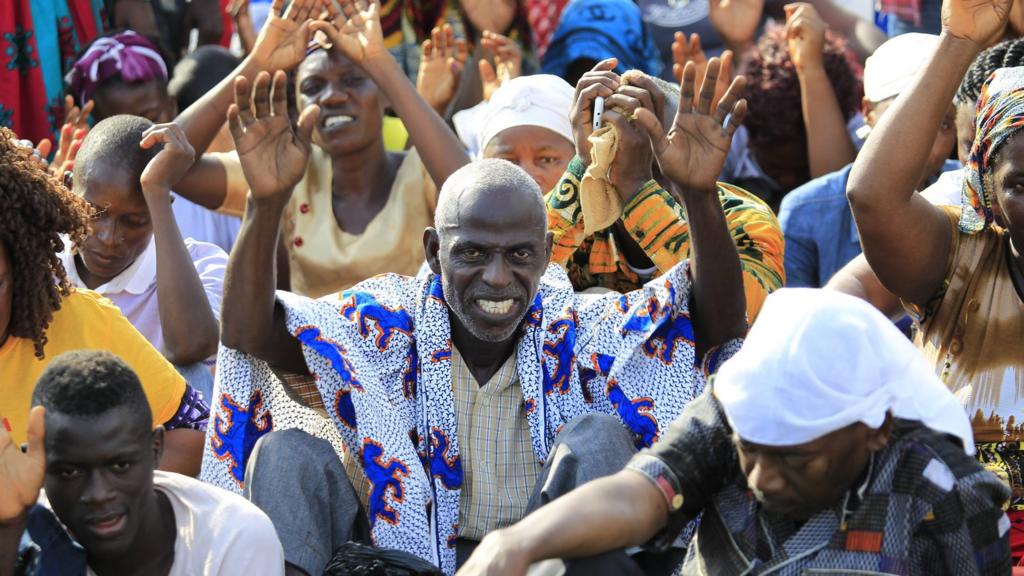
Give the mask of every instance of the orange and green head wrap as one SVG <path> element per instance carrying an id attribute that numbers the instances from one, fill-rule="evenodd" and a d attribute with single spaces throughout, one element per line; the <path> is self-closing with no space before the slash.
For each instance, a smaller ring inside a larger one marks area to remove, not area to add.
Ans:
<path id="1" fill-rule="evenodd" d="M 1002 68 L 993 72 L 983 87 L 977 104 L 976 133 L 966 168 L 966 174 L 962 195 L 962 211 L 958 227 L 962 232 L 972 234 L 987 228 L 993 221 L 992 203 L 994 162 L 997 153 L 1006 142 L 1024 128 L 1024 67 Z"/>

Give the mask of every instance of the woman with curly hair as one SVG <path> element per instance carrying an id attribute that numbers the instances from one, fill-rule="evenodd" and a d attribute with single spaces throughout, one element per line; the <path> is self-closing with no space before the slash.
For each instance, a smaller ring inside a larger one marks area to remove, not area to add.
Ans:
<path id="1" fill-rule="evenodd" d="M 57 254 L 63 249 L 63 234 L 75 245 L 83 244 L 93 212 L 87 203 L 67 190 L 31 157 L 31 150 L 20 147 L 13 132 L 0 127 L 0 421 L 17 443 L 24 442 L 32 394 L 36 381 L 53 357 L 74 349 L 104 349 L 121 357 L 138 373 L 146 391 L 154 419 L 168 430 L 161 468 L 194 475 L 198 472 L 209 409 L 196 392 L 187 385 L 179 374 L 111 304 L 94 293 L 73 289 Z"/>
<path id="2" fill-rule="evenodd" d="M 743 130 L 737 133 L 721 179 L 750 191 L 763 199 L 777 212 L 782 196 L 813 178 L 838 170 L 853 160 L 856 150 L 847 130 L 847 124 L 860 105 L 862 90 L 853 70 L 843 41 L 829 32 L 827 27 L 811 4 L 800 3 L 787 6 L 786 26 L 773 25 L 766 28 L 755 49 L 749 54 L 740 71 L 747 79 L 745 98 L 749 107 Z"/>

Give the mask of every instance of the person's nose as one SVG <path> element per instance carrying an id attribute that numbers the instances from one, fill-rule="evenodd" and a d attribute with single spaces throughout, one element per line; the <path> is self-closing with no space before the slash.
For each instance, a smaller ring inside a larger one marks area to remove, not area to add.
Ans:
<path id="1" fill-rule="evenodd" d="M 320 104 L 325 107 L 335 107 L 345 104 L 349 98 L 349 93 L 345 88 L 336 83 L 331 82 L 326 88 L 320 100 Z"/>
<path id="2" fill-rule="evenodd" d="M 489 287 L 497 289 L 502 289 L 508 286 L 512 281 L 512 276 L 510 268 L 502 255 L 496 254 L 490 259 L 485 268 L 482 278 L 483 282 Z"/>
<path id="3" fill-rule="evenodd" d="M 115 496 L 115 492 L 106 474 L 101 470 L 94 470 L 88 473 L 80 498 L 82 503 L 92 505 L 100 505 L 112 500 Z"/>
<path id="4" fill-rule="evenodd" d="M 759 494 L 770 496 L 779 496 L 785 488 L 786 484 L 785 480 L 777 467 L 772 463 L 770 458 L 756 457 L 748 477 L 748 485 Z"/>
<path id="5" fill-rule="evenodd" d="M 110 218 L 100 218 L 92 223 L 93 237 L 101 244 L 107 247 L 112 247 L 117 244 L 117 225 L 115 220 Z"/>

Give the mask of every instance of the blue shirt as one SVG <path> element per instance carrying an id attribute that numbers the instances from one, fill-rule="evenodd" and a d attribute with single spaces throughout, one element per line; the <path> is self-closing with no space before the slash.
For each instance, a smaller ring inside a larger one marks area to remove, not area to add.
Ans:
<path id="1" fill-rule="evenodd" d="M 784 259 L 787 287 L 819 287 L 827 283 L 836 272 L 861 253 L 859 234 L 845 193 L 852 163 L 840 170 L 817 178 L 794 190 L 782 200 L 779 219 L 785 238 L 785 254 Z M 959 169 L 959 162 L 948 160 L 941 171 Z"/>

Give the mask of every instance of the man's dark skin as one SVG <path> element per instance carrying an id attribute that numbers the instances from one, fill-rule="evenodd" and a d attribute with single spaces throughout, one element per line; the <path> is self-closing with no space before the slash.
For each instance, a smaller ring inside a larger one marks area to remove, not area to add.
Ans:
<path id="1" fill-rule="evenodd" d="M 0 522 L 0 576 L 12 575 L 13 557 L 27 519 L 27 514 L 41 485 L 45 486 L 47 497 L 54 513 L 86 551 L 89 567 L 100 576 L 160 575 L 169 573 L 173 564 L 176 535 L 175 517 L 169 499 L 153 488 L 153 472 L 159 463 L 164 444 L 163 427 L 153 430 L 149 422 L 129 407 L 118 407 L 96 417 L 71 416 L 57 412 L 45 412 L 45 436 L 43 432 L 44 410 L 34 408 L 29 427 L 29 447 L 26 454 L 13 454 L 17 448 L 0 441 L 0 476 L 5 482 L 5 489 L 19 495 L 24 511 L 14 522 Z M 7 502 L 5 495 L 4 509 L 14 509 L 16 502 Z M 0 440 L 10 440 L 5 434 Z"/>
<path id="2" fill-rule="evenodd" d="M 274 366 L 298 374 L 308 373 L 299 342 L 286 331 L 283 310 L 274 303 L 274 250 L 280 230 L 280 213 L 305 169 L 318 110 L 312 106 L 304 110 L 294 133 L 286 112 L 284 73 L 276 74 L 271 97 L 269 73 L 260 74 L 251 95 L 248 81 L 240 78 L 236 84 L 236 103 L 229 111 L 229 123 L 251 191 L 246 216 L 229 263 L 225 284 L 222 336 L 224 345 L 252 354 Z M 445 204 L 437 206 L 447 227 L 443 230 L 427 229 L 424 234 L 425 253 L 433 271 L 441 274 L 448 301 L 471 302 L 480 297 L 515 297 L 515 308 L 501 319 L 473 323 L 480 315 L 466 314 L 469 324 L 456 313 L 450 313 L 453 339 L 479 383 L 487 380 L 511 354 L 517 340 L 517 329 L 549 261 L 551 239 L 544 232 L 544 213 L 533 214 L 523 194 L 539 194 L 535 190 L 507 190 L 508 194 L 479 193 L 478 207 L 469 202 L 454 207 L 457 225 L 452 227 Z M 681 126 L 673 126 L 671 146 L 650 109 L 638 120 L 648 133 L 661 132 L 654 140 L 664 172 L 684 201 L 691 220 L 694 290 L 692 311 L 699 355 L 746 332 L 745 309 L 739 260 L 718 201 L 715 180 L 728 149 L 729 139 L 745 110 L 745 103 L 737 99 L 742 84 L 734 85 L 713 117 L 710 112 L 710 91 L 702 111 L 678 115 Z M 709 65 L 707 86 L 715 87 L 719 62 Z M 736 106 L 728 133 L 721 121 Z M 688 101 L 692 101 L 695 71 L 691 69 Z M 619 121 L 612 112 L 608 121 Z"/>

